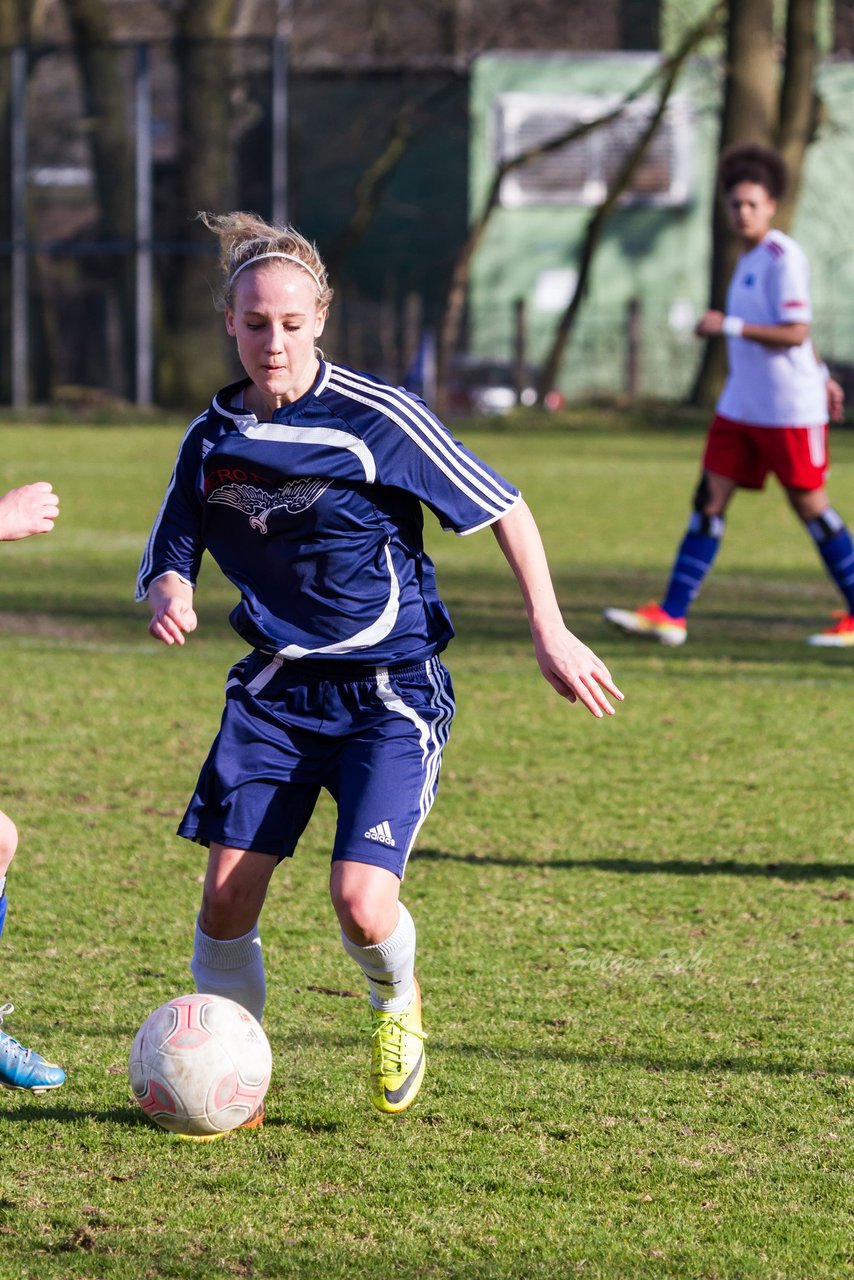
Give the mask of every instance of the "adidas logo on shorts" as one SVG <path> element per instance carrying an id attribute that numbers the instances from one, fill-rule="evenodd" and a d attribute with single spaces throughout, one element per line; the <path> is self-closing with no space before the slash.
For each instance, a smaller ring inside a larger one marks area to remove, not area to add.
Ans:
<path id="1" fill-rule="evenodd" d="M 395 847 L 396 843 L 391 833 L 388 821 L 384 821 L 368 829 L 364 834 L 367 839 L 393 847 Z"/>

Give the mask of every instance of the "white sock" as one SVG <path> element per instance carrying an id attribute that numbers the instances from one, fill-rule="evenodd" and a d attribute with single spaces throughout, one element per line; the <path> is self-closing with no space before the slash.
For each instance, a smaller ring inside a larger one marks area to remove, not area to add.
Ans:
<path id="1" fill-rule="evenodd" d="M 6 874 L 0 876 L 0 898 L 2 898 L 5 892 L 6 886 Z"/>
<path id="2" fill-rule="evenodd" d="M 195 931 L 193 958 L 190 965 L 198 992 L 219 995 L 232 999 L 248 1010 L 260 1021 L 263 1014 L 266 995 L 266 983 L 261 944 L 257 924 L 246 934 L 234 940 L 221 940 L 213 938 L 203 932 L 197 920 Z"/>
<path id="3" fill-rule="evenodd" d="M 414 969 L 416 945 L 416 932 L 413 919 L 403 903 L 399 903 L 399 920 L 392 934 L 383 942 L 364 947 L 353 942 L 341 931 L 343 949 L 359 964 L 368 981 L 372 1007 L 388 1012 L 400 1012 L 410 1004 L 414 995 Z"/>

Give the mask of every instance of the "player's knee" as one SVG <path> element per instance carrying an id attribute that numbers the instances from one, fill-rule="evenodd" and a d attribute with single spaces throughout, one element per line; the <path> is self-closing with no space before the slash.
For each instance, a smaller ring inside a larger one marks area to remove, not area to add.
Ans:
<path id="1" fill-rule="evenodd" d="M 693 497 L 693 508 L 691 522 L 691 531 L 700 535 L 721 538 L 723 534 L 724 526 L 723 512 L 725 504 L 718 500 L 712 489 L 707 473 L 703 472 Z"/>
<path id="2" fill-rule="evenodd" d="M 395 927 L 390 921 L 389 905 L 364 888 L 349 888 L 333 891 L 332 900 L 341 927 L 348 938 L 360 946 L 370 946 L 385 941 Z M 393 915 L 398 914 L 395 906 Z"/>
<path id="3" fill-rule="evenodd" d="M 17 829 L 11 819 L 0 810 L 0 875 L 4 874 L 6 869 L 11 862 L 17 848 L 18 838 Z"/>
<path id="4" fill-rule="evenodd" d="M 827 527 L 828 534 L 832 535 L 836 530 L 833 526 L 841 519 L 831 506 L 825 493 L 821 490 L 817 491 L 794 488 L 786 488 L 786 494 L 787 498 L 795 514 L 804 522 L 817 521 Z"/>
<path id="5" fill-rule="evenodd" d="M 795 511 L 803 522 L 816 543 L 821 544 L 829 542 L 845 529 L 845 522 L 842 516 L 829 504 L 818 511 L 806 501 L 799 506 L 793 493 L 789 493 L 789 499 Z"/>

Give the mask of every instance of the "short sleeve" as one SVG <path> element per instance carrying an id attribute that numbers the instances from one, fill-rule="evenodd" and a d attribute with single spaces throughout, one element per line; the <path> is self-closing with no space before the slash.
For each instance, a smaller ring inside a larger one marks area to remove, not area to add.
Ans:
<path id="1" fill-rule="evenodd" d="M 404 489 L 413 494 L 434 512 L 443 528 L 461 535 L 474 532 L 499 520 L 515 506 L 520 497 L 518 489 L 453 436 L 418 397 L 401 389 L 388 388 L 374 429 L 381 438 L 371 444 L 377 461 L 377 479 L 380 483 Z"/>
<path id="2" fill-rule="evenodd" d="M 773 271 L 770 277 L 771 304 L 775 314 L 777 323 L 810 323 L 812 319 L 809 286 L 809 266 L 806 256 L 794 242 L 790 241 L 784 247 L 776 245 L 777 253 Z"/>

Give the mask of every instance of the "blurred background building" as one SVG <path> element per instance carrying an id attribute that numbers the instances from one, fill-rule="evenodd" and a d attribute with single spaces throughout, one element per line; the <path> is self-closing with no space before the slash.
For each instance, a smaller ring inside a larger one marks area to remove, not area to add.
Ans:
<path id="1" fill-rule="evenodd" d="M 234 358 L 210 299 L 216 272 L 213 240 L 194 218 L 199 209 L 247 208 L 295 224 L 317 242 L 330 267 L 337 296 L 323 346 L 333 358 L 398 380 L 429 367 L 469 229 L 482 210 L 498 164 L 607 111 L 645 82 L 649 85 L 613 122 L 507 173 L 465 276 L 465 309 L 442 375 L 462 393 L 477 376 L 533 379 L 577 281 L 579 251 L 587 222 L 655 108 L 654 70 L 709 6 L 704 0 L 489 0 L 313 0 L 13 0 L 0 7 L 0 160 L 9 179 L 0 189 L 0 401 L 19 404 L 87 393 L 194 408 L 231 375 Z M 622 391 L 682 397 L 690 386 L 699 357 L 692 324 L 706 304 L 714 173 L 723 79 L 721 39 L 707 41 L 687 63 L 651 144 L 603 232 L 579 322 L 555 382 L 569 396 Z M 846 362 L 854 349 L 852 136 L 854 5 L 819 5 L 816 36 L 823 54 L 816 78 L 822 104 L 794 229 L 812 262 L 817 341 L 825 357 Z"/>

